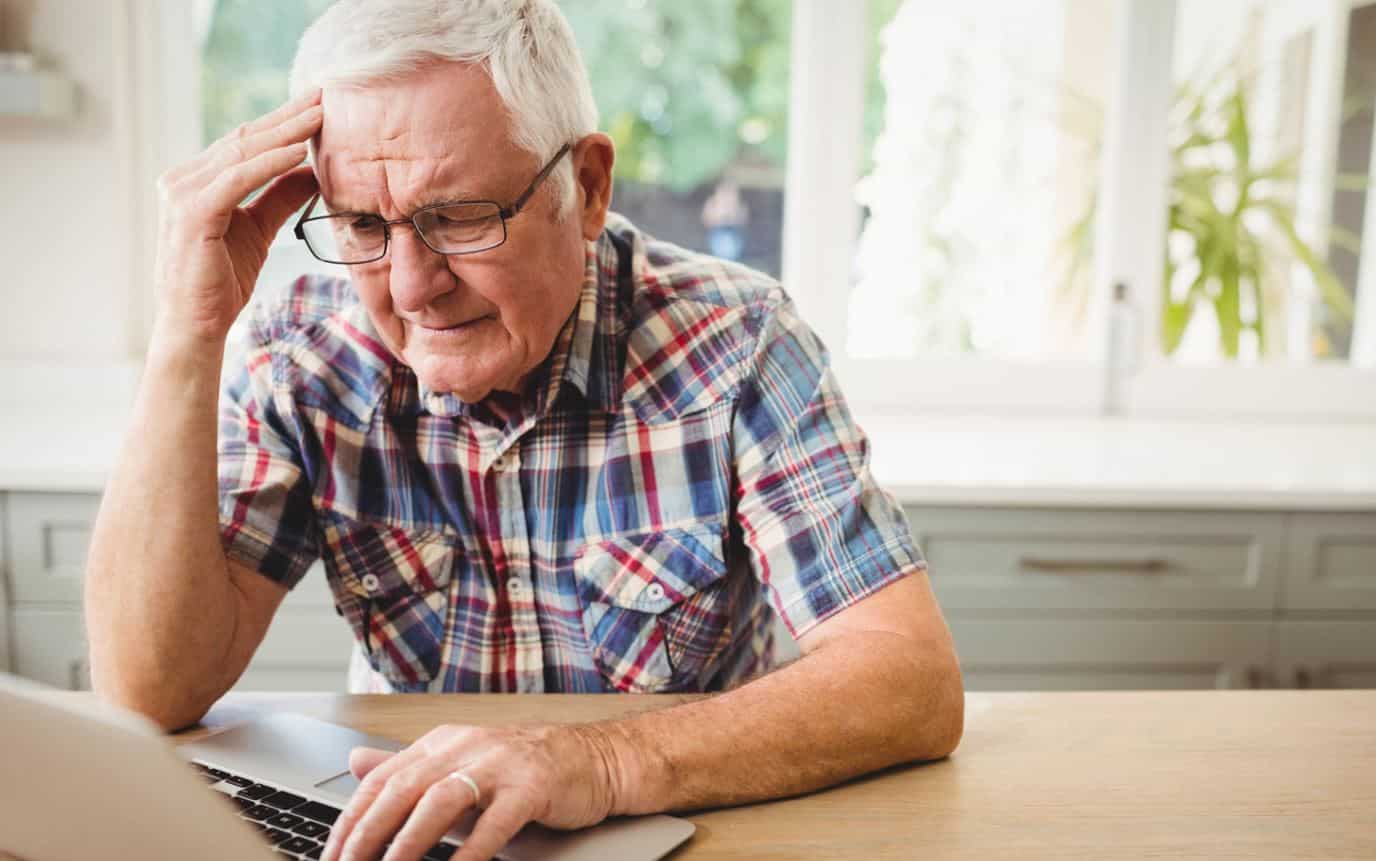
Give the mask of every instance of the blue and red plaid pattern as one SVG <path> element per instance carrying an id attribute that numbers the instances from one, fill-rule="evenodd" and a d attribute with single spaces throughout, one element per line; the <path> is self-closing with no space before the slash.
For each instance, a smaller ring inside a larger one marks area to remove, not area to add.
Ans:
<path id="1" fill-rule="evenodd" d="M 385 349 L 346 280 L 311 275 L 297 280 L 282 301 L 254 305 L 242 358 L 232 360 L 221 398 L 219 463 L 222 541 L 229 557 L 290 588 L 322 557 L 338 611 L 351 626 L 372 676 L 361 688 L 398 691 L 647 692 L 718 690 L 770 668 L 774 660 L 773 622 L 777 613 L 795 637 L 877 589 L 925 567 L 901 510 L 870 475 L 868 445 L 838 390 L 825 349 L 776 282 L 754 271 L 657 241 L 614 216 L 598 241 L 590 244 L 579 303 L 513 416 L 427 390 Z"/>

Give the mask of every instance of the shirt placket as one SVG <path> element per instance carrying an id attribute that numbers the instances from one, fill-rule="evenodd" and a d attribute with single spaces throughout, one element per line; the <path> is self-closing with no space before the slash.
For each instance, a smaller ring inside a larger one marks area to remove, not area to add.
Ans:
<path id="1" fill-rule="evenodd" d="M 543 648 L 536 608 L 533 570 L 523 495 L 520 478 L 521 461 L 519 439 L 522 430 L 504 435 L 492 428 L 490 440 L 483 439 L 483 468 L 489 476 L 494 497 L 491 502 L 496 510 L 503 556 L 506 562 L 503 579 L 496 587 L 504 590 L 510 611 L 514 666 L 503 670 L 514 676 L 515 692 L 538 693 L 544 690 Z"/>

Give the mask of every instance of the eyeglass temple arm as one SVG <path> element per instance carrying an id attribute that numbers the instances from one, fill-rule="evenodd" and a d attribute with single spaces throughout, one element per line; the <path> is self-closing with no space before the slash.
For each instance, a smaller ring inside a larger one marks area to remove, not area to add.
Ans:
<path id="1" fill-rule="evenodd" d="M 536 176 L 530 185 L 510 207 L 500 213 L 503 218 L 509 218 L 520 212 L 544 180 L 563 156 L 572 149 L 572 144 L 565 143 Z"/>
<path id="2" fill-rule="evenodd" d="M 312 196 L 312 197 L 303 210 L 296 223 L 293 232 L 297 239 L 304 241 L 305 239 L 303 227 L 304 222 L 320 198 L 319 191 Z"/>

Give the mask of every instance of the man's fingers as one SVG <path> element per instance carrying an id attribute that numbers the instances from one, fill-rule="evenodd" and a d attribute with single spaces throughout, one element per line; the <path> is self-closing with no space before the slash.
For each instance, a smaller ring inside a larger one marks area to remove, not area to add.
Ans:
<path id="1" fill-rule="evenodd" d="M 279 125 L 239 137 L 222 139 L 207 151 L 208 159 L 203 166 L 199 175 L 202 181 L 208 181 L 214 176 L 241 163 L 247 162 L 263 153 L 293 144 L 306 142 L 320 130 L 323 120 L 323 113 L 320 106 L 314 106 Z"/>
<path id="2" fill-rule="evenodd" d="M 389 776 L 380 792 L 370 800 L 361 816 L 354 821 L 347 834 L 331 834 L 332 839 L 337 836 L 342 840 L 340 847 L 344 858 L 377 858 L 383 848 L 403 826 L 422 797 L 443 775 L 443 765 L 435 760 L 423 760 Z M 344 815 L 335 823 L 335 830 L 339 831 Z"/>
<path id="3" fill-rule="evenodd" d="M 303 164 L 276 178 L 246 209 L 257 222 L 264 235 L 275 236 L 289 217 L 299 209 L 319 188 L 313 169 Z M 392 752 L 376 751 L 390 756 Z"/>
<path id="4" fill-rule="evenodd" d="M 162 182 L 171 184 L 204 170 L 217 151 L 217 146 L 232 139 L 242 139 L 281 125 L 289 119 L 318 107 L 321 93 L 319 89 L 315 89 L 240 127 L 213 143 L 199 155 L 166 171 L 162 176 Z"/>
<path id="5" fill-rule="evenodd" d="M 474 814 L 475 797 L 465 782 L 444 777 L 432 784 L 416 805 L 405 825 L 398 833 L 384 860 L 418 857 L 436 844 L 461 816 Z"/>
<path id="6" fill-rule="evenodd" d="M 395 752 L 366 747 L 356 747 L 351 752 L 349 758 L 349 766 L 352 773 L 358 780 L 363 778 L 379 765 L 396 756 Z"/>
<path id="7" fill-rule="evenodd" d="M 373 750 L 369 748 L 355 748 L 350 755 L 350 770 L 354 770 L 355 755 L 360 758 L 360 765 L 367 765 L 369 770 L 361 779 L 361 783 L 334 824 L 322 855 L 322 861 L 334 861 L 339 858 L 343 848 L 353 835 L 354 830 L 370 813 L 385 791 L 391 776 L 424 758 L 427 753 L 418 745 L 412 745 L 402 751 L 377 761 L 367 762 L 371 755 L 357 751 Z"/>
<path id="8" fill-rule="evenodd" d="M 244 126 L 244 133 L 252 134 L 281 125 L 289 119 L 299 114 L 305 113 L 319 105 L 321 97 L 321 91 L 318 87 L 287 102 L 272 111 L 250 122 Z"/>
<path id="9" fill-rule="evenodd" d="M 249 194 L 269 181 L 300 164 L 306 158 L 306 144 L 300 143 L 266 152 L 223 173 L 200 193 L 196 200 L 196 210 L 207 215 L 230 212 Z"/>
<path id="10" fill-rule="evenodd" d="M 494 799 L 493 805 L 483 812 L 469 836 L 450 861 L 487 861 L 504 848 L 531 818 L 531 812 L 526 803 L 510 795 Z"/>

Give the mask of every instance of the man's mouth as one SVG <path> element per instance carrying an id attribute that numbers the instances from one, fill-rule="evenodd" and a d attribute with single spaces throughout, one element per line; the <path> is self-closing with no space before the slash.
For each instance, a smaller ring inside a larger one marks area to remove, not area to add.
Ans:
<path id="1" fill-rule="evenodd" d="M 453 332 L 468 328 L 476 324 L 486 320 L 493 319 L 495 315 L 485 315 L 449 325 L 434 326 L 417 323 L 413 323 L 414 326 L 427 332 L 436 333 Z"/>

